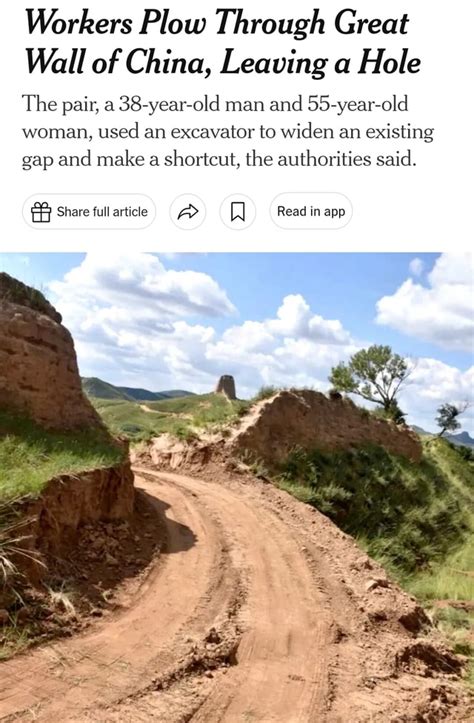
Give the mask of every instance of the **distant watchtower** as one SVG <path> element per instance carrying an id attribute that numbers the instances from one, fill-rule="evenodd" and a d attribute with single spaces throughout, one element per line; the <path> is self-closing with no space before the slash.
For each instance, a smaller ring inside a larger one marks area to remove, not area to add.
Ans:
<path id="1" fill-rule="evenodd" d="M 234 377 L 230 375 L 224 375 L 220 377 L 215 390 L 216 393 L 220 393 L 226 395 L 228 399 L 232 400 L 236 400 L 236 389 Z"/>

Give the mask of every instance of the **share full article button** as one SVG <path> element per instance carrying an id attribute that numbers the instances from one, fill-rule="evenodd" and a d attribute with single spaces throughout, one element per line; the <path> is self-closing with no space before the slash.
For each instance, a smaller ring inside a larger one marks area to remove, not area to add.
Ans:
<path id="1" fill-rule="evenodd" d="M 26 199 L 23 208 L 23 218 L 31 227 L 42 230 L 132 230 L 146 228 L 154 221 L 156 214 L 155 204 L 148 196 L 141 194 L 38 194 Z"/>

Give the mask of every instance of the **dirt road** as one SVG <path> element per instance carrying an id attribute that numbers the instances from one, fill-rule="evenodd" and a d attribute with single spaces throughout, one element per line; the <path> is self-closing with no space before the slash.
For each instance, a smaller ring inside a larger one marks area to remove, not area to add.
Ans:
<path id="1" fill-rule="evenodd" d="M 366 557 L 353 542 L 323 516 L 263 482 L 245 477 L 217 478 L 217 471 L 210 471 L 201 479 L 140 469 L 136 473 L 136 482 L 153 504 L 165 510 L 167 538 L 165 553 L 150 569 L 139 591 L 130 597 L 124 589 L 119 612 L 82 635 L 41 648 L 0 665 L 0 721 L 160 721 L 297 723 L 320 722 L 469 720 L 455 677 L 456 661 L 424 638 L 415 639 L 414 633 L 423 617 L 413 601 L 386 580 L 383 571 Z"/>

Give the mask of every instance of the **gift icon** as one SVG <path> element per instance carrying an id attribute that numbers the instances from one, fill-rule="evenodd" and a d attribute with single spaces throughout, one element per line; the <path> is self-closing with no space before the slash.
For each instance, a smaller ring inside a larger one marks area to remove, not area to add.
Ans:
<path id="1" fill-rule="evenodd" d="M 35 202 L 31 208 L 32 220 L 33 223 L 50 223 L 51 219 L 51 215 L 52 209 L 47 202 L 41 202 L 37 201 L 39 202 Z"/>

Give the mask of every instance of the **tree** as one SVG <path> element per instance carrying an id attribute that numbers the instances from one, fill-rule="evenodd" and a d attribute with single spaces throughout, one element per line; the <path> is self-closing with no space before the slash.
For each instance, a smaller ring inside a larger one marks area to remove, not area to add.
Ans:
<path id="1" fill-rule="evenodd" d="M 411 372 L 405 359 L 393 352 L 390 346 L 373 345 L 356 353 L 350 358 L 348 363 L 341 363 L 332 369 L 329 379 L 335 389 L 342 392 L 351 393 L 382 406 L 389 417 L 396 409 L 398 414 L 402 413 L 395 398 L 407 380 Z"/>
<path id="2" fill-rule="evenodd" d="M 441 429 L 437 436 L 442 437 L 447 432 L 454 432 L 461 428 L 461 424 L 458 420 L 459 416 L 463 414 L 469 407 L 469 402 L 464 402 L 460 405 L 456 405 L 448 403 L 443 404 L 437 409 L 438 415 L 435 420 L 437 424 Z"/>

